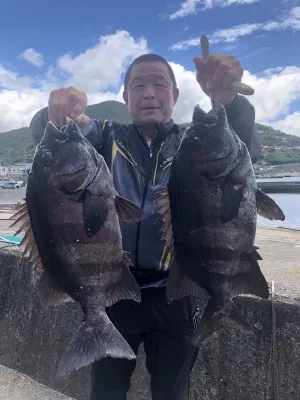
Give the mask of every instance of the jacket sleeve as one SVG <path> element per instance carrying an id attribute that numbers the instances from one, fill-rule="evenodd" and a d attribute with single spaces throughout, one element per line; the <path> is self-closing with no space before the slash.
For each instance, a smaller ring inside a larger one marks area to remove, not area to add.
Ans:
<path id="1" fill-rule="evenodd" d="M 229 123 L 240 138 L 246 145 L 251 157 L 252 163 L 254 163 L 260 158 L 261 154 L 261 148 L 260 137 L 256 129 L 255 124 L 255 109 L 245 97 L 237 95 L 235 99 L 231 104 L 226 106 L 226 110 L 228 118 Z"/>
<path id="2" fill-rule="evenodd" d="M 108 121 L 102 120 L 90 119 L 90 123 L 88 125 L 81 129 L 83 135 L 86 137 L 99 153 L 102 153 L 105 145 L 106 139 L 108 133 L 109 127 Z M 30 130 L 34 140 L 37 145 L 39 143 L 44 133 L 44 131 L 48 121 L 48 106 L 38 111 L 34 116 L 31 121 L 30 126 Z"/>

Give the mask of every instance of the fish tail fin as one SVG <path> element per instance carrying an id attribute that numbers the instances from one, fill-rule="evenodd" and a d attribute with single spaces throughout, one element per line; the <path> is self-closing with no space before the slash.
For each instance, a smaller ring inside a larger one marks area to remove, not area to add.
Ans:
<path id="1" fill-rule="evenodd" d="M 197 345 L 206 338 L 215 332 L 225 327 L 236 329 L 244 333 L 249 334 L 253 334 L 256 329 L 257 329 L 248 322 L 245 317 L 237 307 L 231 300 L 225 305 L 221 306 L 213 300 L 209 300 L 208 304 L 201 319 L 193 337 L 192 342 L 195 345 Z"/>
<path id="2" fill-rule="evenodd" d="M 59 363 L 57 372 L 57 376 L 65 376 L 71 374 L 72 372 L 90 364 L 95 361 L 108 357 L 117 358 L 122 358 L 132 360 L 136 358 L 136 355 L 124 338 L 112 323 L 106 313 L 104 311 L 99 313 L 97 317 L 83 322 L 75 334 Z"/>

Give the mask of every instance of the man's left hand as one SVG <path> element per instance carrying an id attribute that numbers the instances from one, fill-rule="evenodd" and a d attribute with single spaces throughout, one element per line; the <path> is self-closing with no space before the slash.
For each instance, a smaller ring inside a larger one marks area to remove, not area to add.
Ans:
<path id="1" fill-rule="evenodd" d="M 213 100 L 217 100 L 226 105 L 231 103 L 235 98 L 237 93 L 231 89 L 230 85 L 233 80 L 241 81 L 244 71 L 239 62 L 234 57 L 217 54 L 210 54 L 204 59 L 195 56 L 194 61 L 197 72 L 197 76 L 196 78 L 202 89 L 208 95 L 210 92 Z"/>

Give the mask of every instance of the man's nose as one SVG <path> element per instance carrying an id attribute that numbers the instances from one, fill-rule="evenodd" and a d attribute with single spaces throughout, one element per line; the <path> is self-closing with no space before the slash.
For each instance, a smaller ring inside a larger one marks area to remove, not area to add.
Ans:
<path id="1" fill-rule="evenodd" d="M 155 98 L 155 93 L 154 89 L 152 85 L 147 85 L 145 88 L 144 94 L 144 98 L 148 99 L 152 99 Z"/>

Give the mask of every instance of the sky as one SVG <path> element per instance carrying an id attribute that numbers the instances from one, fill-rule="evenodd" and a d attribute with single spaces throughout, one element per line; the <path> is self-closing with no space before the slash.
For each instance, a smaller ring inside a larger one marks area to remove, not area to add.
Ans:
<path id="1" fill-rule="evenodd" d="M 11 0 L 1 5 L 0 49 L 0 132 L 27 126 L 36 112 L 47 105 L 50 91 L 57 88 L 73 86 L 87 93 L 89 105 L 106 100 L 122 100 L 123 82 L 124 73 L 132 60 L 139 55 L 150 52 L 159 54 L 166 58 L 174 70 L 180 92 L 179 100 L 174 110 L 173 118 L 176 123 L 190 122 L 194 106 L 198 104 L 206 110 L 210 108 L 209 100 L 196 81 L 193 57 L 201 54 L 199 44 L 201 35 L 207 35 L 211 44 L 210 52 L 234 56 L 241 64 L 244 69 L 243 81 L 255 88 L 255 94 L 247 98 L 255 106 L 256 122 L 267 124 L 288 133 L 300 136 L 300 0 L 154 0 L 150 1 L 130 0 L 113 0 L 57 1 L 45 2 L 38 0 Z"/>

